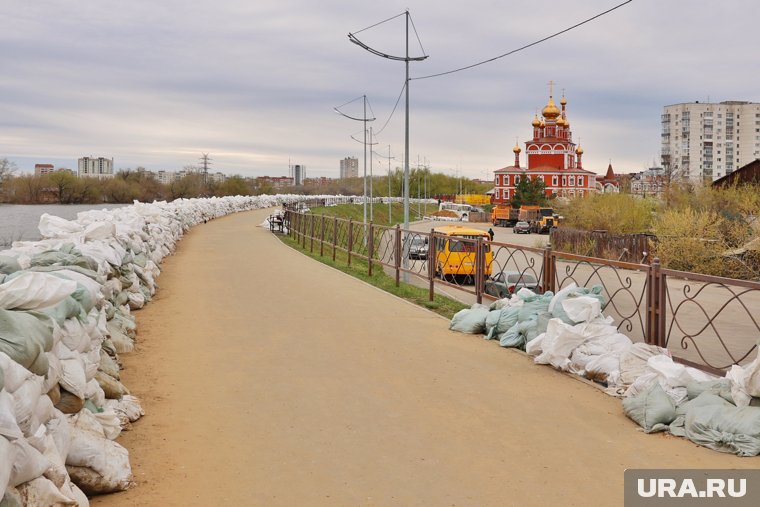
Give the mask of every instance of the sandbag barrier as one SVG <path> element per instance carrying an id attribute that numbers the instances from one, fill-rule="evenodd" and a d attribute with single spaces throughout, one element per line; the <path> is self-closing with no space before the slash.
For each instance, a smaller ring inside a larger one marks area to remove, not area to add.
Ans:
<path id="1" fill-rule="evenodd" d="M 120 380 L 120 354 L 132 351 L 137 327 L 133 312 L 148 303 L 156 292 L 161 260 L 174 252 L 177 243 L 192 226 L 235 212 L 286 205 L 315 199 L 315 196 L 277 195 L 178 200 L 172 202 L 138 203 L 122 208 L 81 212 L 73 222 L 45 214 L 40 220 L 41 241 L 13 243 L 12 248 L 0 252 L 0 496 L 3 505 L 90 505 L 86 496 L 128 489 L 132 480 L 128 451 L 114 440 L 144 413 L 138 400 Z M 341 202 L 351 197 L 316 196 L 325 202 Z"/>
<path id="2" fill-rule="evenodd" d="M 604 303 L 601 285 L 582 289 L 573 284 L 556 293 L 549 292 L 539 295 L 523 287 L 510 298 L 500 299 L 488 306 L 476 304 L 457 313 L 451 320 L 450 330 L 471 334 L 484 334 L 487 340 L 499 340 L 500 346 L 525 351 L 538 364 L 550 365 L 559 370 L 584 377 L 603 385 L 606 393 L 623 399 L 623 411 L 647 433 L 666 431 L 712 449 L 741 456 L 758 456 L 760 452 L 760 356 L 746 366 L 734 365 L 722 379 L 698 369 L 674 362 L 668 350 L 651 344 L 633 342 L 613 325 L 613 318 L 602 314 Z"/>

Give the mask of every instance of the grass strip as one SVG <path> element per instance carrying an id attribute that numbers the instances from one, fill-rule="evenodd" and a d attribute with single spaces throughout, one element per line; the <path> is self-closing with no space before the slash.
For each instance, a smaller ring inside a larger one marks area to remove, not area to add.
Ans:
<path id="1" fill-rule="evenodd" d="M 316 260 L 366 282 L 376 287 L 441 315 L 450 320 L 457 311 L 470 307 L 460 302 L 435 293 L 434 301 L 429 301 L 429 293 L 428 289 L 402 283 L 397 288 L 394 278 L 386 274 L 379 263 L 375 264 L 372 276 L 368 275 L 368 265 L 366 260 L 352 256 L 351 266 L 347 266 L 347 253 L 340 250 L 336 251 L 336 260 L 332 261 L 332 245 L 325 244 L 325 255 L 321 257 L 315 244 L 315 252 L 302 248 L 302 245 L 291 237 L 286 235 L 278 235 L 281 241 L 292 248 L 296 249 Z"/>

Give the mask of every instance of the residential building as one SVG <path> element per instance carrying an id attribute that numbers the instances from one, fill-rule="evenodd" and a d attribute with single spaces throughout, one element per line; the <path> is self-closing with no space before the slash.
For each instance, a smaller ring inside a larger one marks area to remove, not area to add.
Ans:
<path id="1" fill-rule="evenodd" d="M 340 179 L 349 178 L 354 178 L 358 177 L 359 162 L 357 158 L 353 157 L 346 157 L 340 161 Z"/>
<path id="2" fill-rule="evenodd" d="M 91 157 L 83 157 L 78 159 L 78 177 L 95 177 L 100 179 L 113 177 L 113 159 L 109 159 L 102 157 L 95 158 Z"/>
<path id="3" fill-rule="evenodd" d="M 663 170 L 674 178 L 689 179 L 693 181 L 715 180 L 724 176 L 760 157 L 760 103 L 741 101 L 726 101 L 718 103 L 684 103 L 665 106 L 662 116 L 661 151 Z"/>
<path id="4" fill-rule="evenodd" d="M 294 165 L 292 168 L 292 173 L 294 180 L 295 186 L 301 186 L 306 175 L 306 169 L 305 165 Z"/>
<path id="5" fill-rule="evenodd" d="M 632 194 L 642 197 L 661 197 L 666 187 L 666 175 L 664 169 L 660 167 L 656 167 L 631 175 L 630 190 Z"/>
<path id="6" fill-rule="evenodd" d="M 208 180 L 210 184 L 211 182 L 221 184 L 222 182 L 223 184 L 226 179 L 226 175 L 220 172 L 217 172 L 212 174 L 208 174 Z"/>
<path id="7" fill-rule="evenodd" d="M 35 176 L 39 176 L 55 172 L 55 169 L 53 164 L 35 164 Z"/>
<path id="8" fill-rule="evenodd" d="M 526 167 L 520 167 L 520 157 L 521 149 L 517 144 L 513 150 L 515 157 L 514 165 L 495 170 L 493 204 L 508 204 L 514 196 L 515 189 L 521 178 L 541 179 L 545 182 L 547 196 L 554 195 L 565 197 L 583 196 L 596 190 L 596 174 L 582 168 L 583 149 L 572 141 L 572 135 L 566 109 L 567 99 L 563 96 L 560 102 L 561 110 L 555 105 L 550 91 L 549 101 L 542 111 L 542 119 L 536 115 L 532 121 L 533 137 L 526 142 Z"/>

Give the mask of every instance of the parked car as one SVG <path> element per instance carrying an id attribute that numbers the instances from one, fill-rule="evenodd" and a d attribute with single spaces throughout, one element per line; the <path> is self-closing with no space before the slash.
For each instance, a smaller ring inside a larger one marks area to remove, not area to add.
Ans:
<path id="1" fill-rule="evenodd" d="M 539 290 L 538 283 L 534 275 L 530 273 L 524 273 L 509 271 L 498 273 L 491 278 L 487 279 L 485 283 L 485 293 L 500 298 L 509 297 L 515 292 L 524 287 L 534 291 Z"/>
<path id="2" fill-rule="evenodd" d="M 428 238 L 421 236 L 413 236 L 410 240 L 408 257 L 411 259 L 423 260 L 427 258 L 428 252 Z"/>
<path id="3" fill-rule="evenodd" d="M 513 233 L 518 234 L 524 233 L 525 234 L 530 234 L 531 230 L 530 231 L 531 228 L 529 223 L 524 221 L 519 221 L 514 225 L 513 229 Z"/>

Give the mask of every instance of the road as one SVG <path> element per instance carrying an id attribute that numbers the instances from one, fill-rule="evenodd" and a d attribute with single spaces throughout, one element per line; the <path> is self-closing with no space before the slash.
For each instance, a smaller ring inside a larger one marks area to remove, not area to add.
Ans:
<path id="1" fill-rule="evenodd" d="M 663 434 L 645 435 L 623 415 L 620 401 L 550 368 L 534 365 L 530 358 L 477 337 L 450 332 L 446 320 L 319 263 L 284 245 L 266 229 L 256 227 L 268 213 L 261 209 L 213 220 L 190 231 L 163 265 L 158 296 L 137 315 L 139 326 L 136 352 L 125 356 L 122 380 L 142 400 L 147 415 L 118 439 L 130 452 L 136 486 L 125 492 L 92 499 L 96 506 L 266 506 L 473 506 L 622 505 L 623 473 L 626 468 L 756 468 L 756 460 L 721 454 Z"/>

